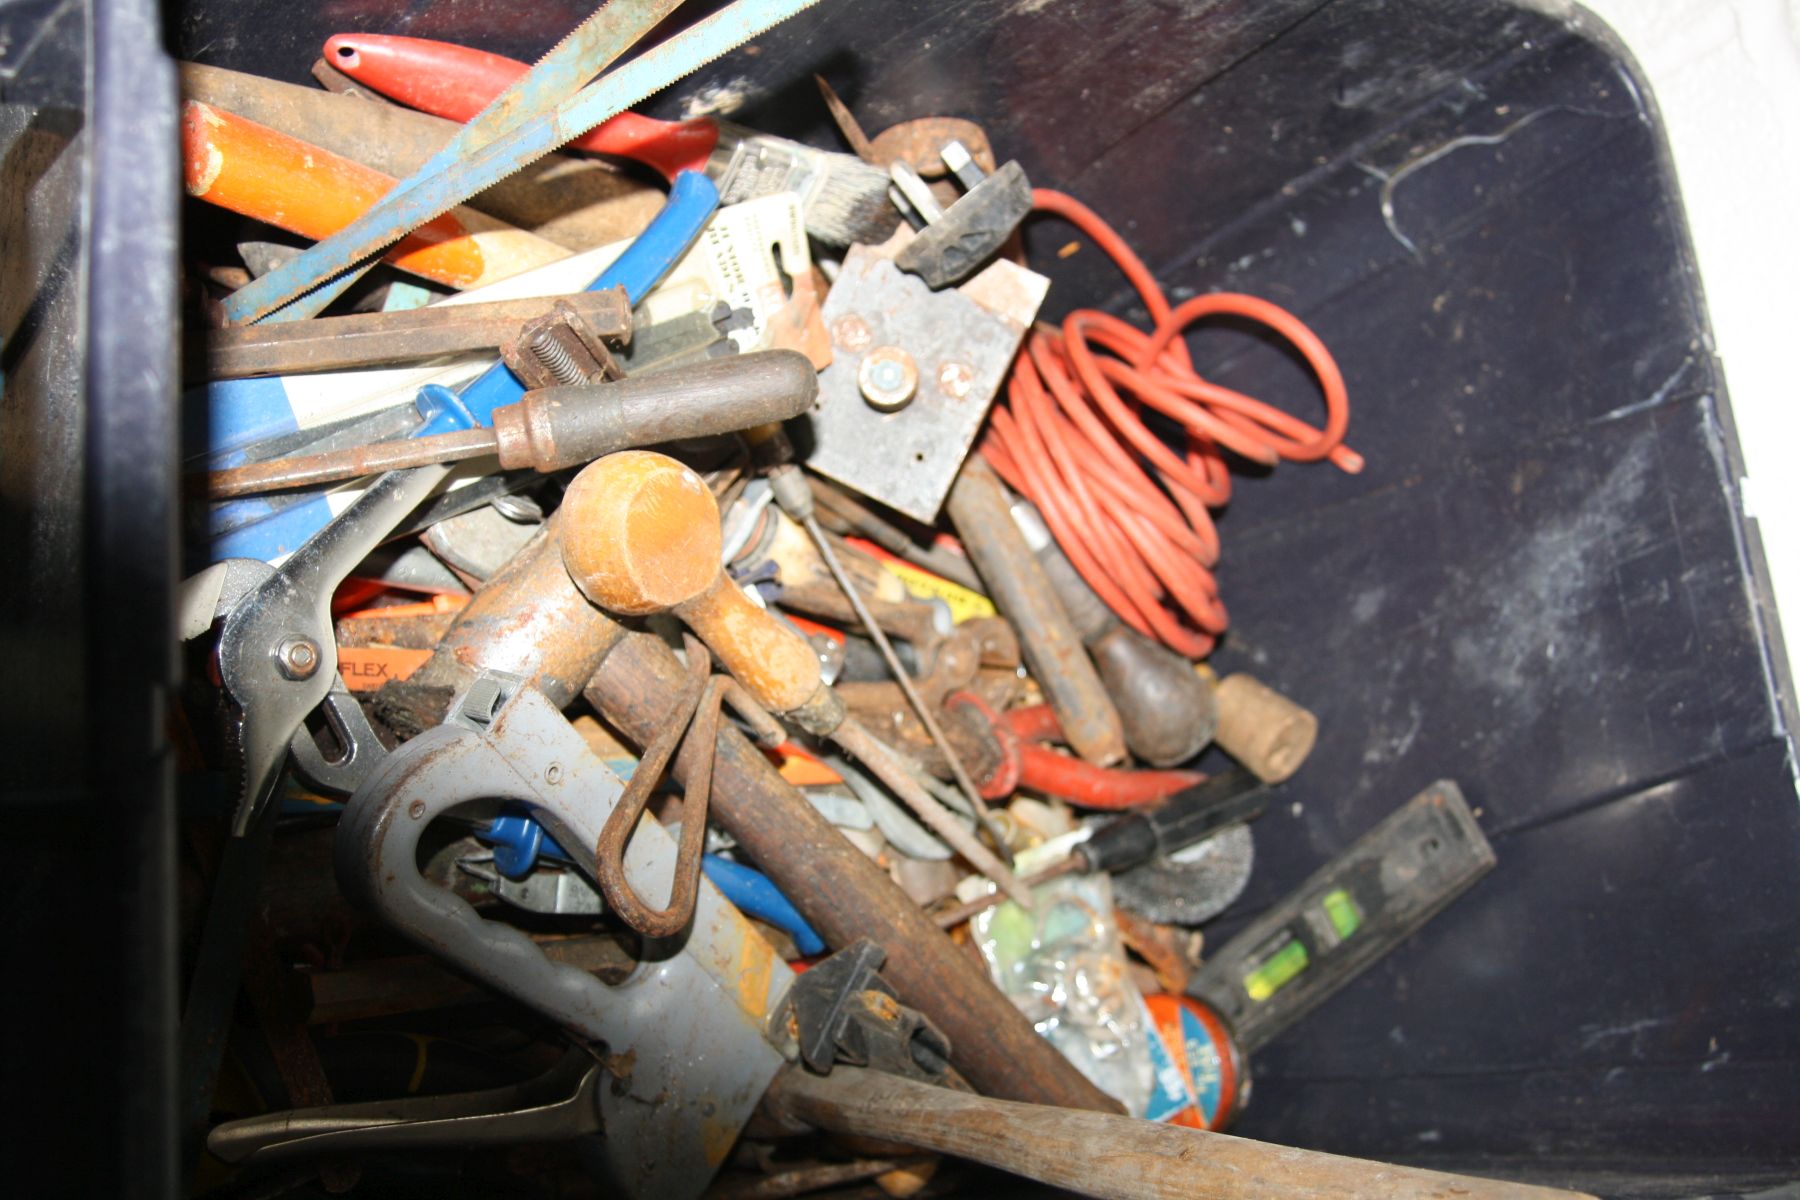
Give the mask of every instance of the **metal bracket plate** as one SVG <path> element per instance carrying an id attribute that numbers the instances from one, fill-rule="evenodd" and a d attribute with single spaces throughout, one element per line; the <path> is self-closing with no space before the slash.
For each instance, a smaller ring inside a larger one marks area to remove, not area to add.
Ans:
<path id="1" fill-rule="evenodd" d="M 835 360 L 820 376 L 819 399 L 810 419 L 815 443 L 806 465 L 832 479 L 928 524 L 934 521 L 1048 287 L 1047 279 L 1003 259 L 990 265 L 960 288 L 934 292 L 921 280 L 900 270 L 887 254 L 898 247 L 901 235 L 878 251 L 864 246 L 851 247 L 823 306 L 823 321 L 831 336 Z M 917 380 L 911 400 L 896 411 L 882 412 L 865 401 L 858 381 L 864 359 L 885 346 L 904 351 L 916 366 Z"/>

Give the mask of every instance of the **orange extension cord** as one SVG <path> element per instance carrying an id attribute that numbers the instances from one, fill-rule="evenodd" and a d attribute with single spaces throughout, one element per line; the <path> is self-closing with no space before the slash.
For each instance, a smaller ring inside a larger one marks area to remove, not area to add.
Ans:
<path id="1" fill-rule="evenodd" d="M 1057 541 L 1085 580 L 1123 621 L 1188 658 L 1204 657 L 1228 625 L 1212 568 L 1219 558 L 1219 536 L 1209 511 L 1228 502 L 1231 484 L 1224 455 L 1228 450 L 1254 463 L 1330 461 L 1348 473 L 1361 471 L 1363 458 L 1342 443 L 1350 414 L 1342 375 L 1325 345 L 1301 320 L 1265 299 L 1225 292 L 1197 296 L 1173 308 L 1141 260 L 1097 214 L 1065 193 L 1035 188 L 1034 208 L 1073 223 L 1115 262 L 1142 297 L 1155 326 L 1148 334 L 1106 313 L 1084 308 L 1068 315 L 1059 331 L 1041 324 L 1032 331 L 1009 379 L 1007 403 L 996 407 L 981 452 L 1008 483 L 1037 506 Z M 1198 319 L 1224 314 L 1255 320 L 1287 339 L 1308 361 L 1322 388 L 1327 416 L 1319 430 L 1267 404 L 1200 378 L 1180 334 Z M 1179 455 L 1147 428 L 1136 412 L 1142 404 L 1177 422 L 1187 433 L 1186 455 Z"/>

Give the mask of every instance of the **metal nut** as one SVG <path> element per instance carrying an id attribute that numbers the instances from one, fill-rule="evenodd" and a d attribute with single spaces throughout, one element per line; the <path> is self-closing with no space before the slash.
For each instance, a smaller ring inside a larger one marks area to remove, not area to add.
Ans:
<path id="1" fill-rule="evenodd" d="M 295 681 L 306 680 L 315 674 L 320 665 L 321 658 L 319 646 L 312 639 L 302 636 L 290 636 L 278 644 L 275 653 L 277 668 L 285 678 Z"/>
<path id="2" fill-rule="evenodd" d="M 896 346 L 881 346 L 873 350 L 864 358 L 858 373 L 859 388 L 867 403 L 878 411 L 893 412 L 905 407 L 915 396 L 919 379 L 917 366 L 911 356 Z"/>

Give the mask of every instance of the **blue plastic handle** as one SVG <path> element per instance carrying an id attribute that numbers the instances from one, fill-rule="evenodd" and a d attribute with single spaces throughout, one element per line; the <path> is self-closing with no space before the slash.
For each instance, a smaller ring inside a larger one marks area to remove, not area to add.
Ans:
<path id="1" fill-rule="evenodd" d="M 713 855 L 705 855 L 702 860 L 702 870 L 723 895 L 742 911 L 788 933 L 803 956 L 821 954 L 826 948 L 825 944 L 800 913 L 766 876 L 748 867 Z"/>
<path id="2" fill-rule="evenodd" d="M 621 256 L 585 290 L 602 291 L 623 286 L 631 305 L 636 306 L 689 249 L 718 206 L 718 191 L 708 176 L 685 170 L 676 175 L 664 207 Z M 483 426 L 491 425 L 493 409 L 520 401 L 526 389 L 503 362 L 497 362 L 460 392 L 470 411 Z"/>
<path id="3" fill-rule="evenodd" d="M 790 934 L 802 955 L 810 956 L 823 953 L 827 946 L 787 898 L 766 876 L 751 868 L 714 855 L 703 855 L 702 871 L 720 892 L 740 910 Z M 493 819 L 479 837 L 494 846 L 494 865 L 506 877 L 519 880 L 529 875 L 540 858 L 562 862 L 573 861 L 533 817 L 521 814 L 504 814 Z"/>

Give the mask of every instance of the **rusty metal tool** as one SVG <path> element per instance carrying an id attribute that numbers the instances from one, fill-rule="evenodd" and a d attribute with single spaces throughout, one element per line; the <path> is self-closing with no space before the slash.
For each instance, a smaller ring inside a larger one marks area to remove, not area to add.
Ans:
<path id="1" fill-rule="evenodd" d="M 1027 665 L 1056 713 L 1069 744 L 1082 758 L 1106 767 L 1124 759 L 1126 747 L 1120 716 L 1031 548 L 1013 521 L 1006 489 L 983 459 L 978 455 L 967 458 L 948 498 L 948 512 L 958 535 L 1000 611 L 1014 624 Z"/>
<path id="2" fill-rule="evenodd" d="M 458 352 L 496 348 L 514 334 L 521 323 L 543 314 L 554 301 L 545 297 L 332 317 L 311 322 L 216 330 L 206 335 L 205 368 L 208 378 L 219 379 L 351 369 L 425 359 Z M 628 338 L 632 330 L 630 307 L 621 291 L 578 293 L 561 299 L 602 338 Z"/>
<path id="3" fill-rule="evenodd" d="M 953 1062 L 975 1086 L 990 1094 L 1071 1107 L 1118 1111 L 1117 1103 L 1100 1091 L 1042 1038 L 990 981 L 983 967 L 953 944 L 909 898 L 778 773 L 765 754 L 733 726 L 721 725 L 714 759 L 710 816 L 798 908 L 828 945 L 845 946 L 865 936 L 890 950 L 884 973 L 905 1001 L 929 1016 L 953 1042 Z M 406 680 L 388 683 L 375 697 L 376 713 L 404 738 L 439 724 L 453 698 L 481 670 L 499 671 L 525 678 L 560 707 L 582 696 L 623 736 L 642 748 L 675 719 L 684 667 L 655 634 L 629 631 L 586 599 L 571 580 L 561 558 L 560 509 L 502 571 L 491 578 L 463 611 L 429 662 Z M 677 755 L 672 774 L 685 780 L 688 765 Z"/>
<path id="4" fill-rule="evenodd" d="M 569 486 L 563 505 L 570 515 L 561 532 L 565 565 L 574 581 L 593 602 L 610 611 L 638 616 L 670 610 L 698 633 L 726 667 L 761 704 L 817 736 L 828 737 L 864 763 L 935 831 L 983 874 L 1027 907 L 1031 899 L 1005 864 L 925 790 L 905 759 L 848 715 L 841 699 L 823 681 L 817 656 L 803 637 L 759 608 L 722 572 L 720 520 L 716 500 L 696 473 L 673 459 L 647 451 L 627 451 L 601 459 L 583 470 Z"/>
<path id="5" fill-rule="evenodd" d="M 782 462 L 768 476 L 776 500 L 788 520 L 798 522 L 810 537 L 813 549 L 855 617 L 876 646 L 894 680 L 947 765 L 963 797 L 1009 868 L 1012 864 L 1011 850 L 957 749 L 950 742 L 936 716 L 932 704 L 923 697 L 863 594 L 863 588 L 854 580 L 816 516 L 814 496 L 807 477 L 790 462 Z M 786 444 L 785 436 L 778 433 L 763 438 L 759 445 Z"/>
<path id="6" fill-rule="evenodd" d="M 1169 1197 L 1209 1200 L 1344 1198 L 1350 1200 L 1577 1200 L 1581 1193 L 1372 1162 L 1125 1117 L 996 1100 L 875 1071 L 839 1066 L 825 1077 L 790 1068 L 776 1078 L 766 1105 L 776 1116 L 803 1127 L 879 1139 L 955 1155 L 1078 1194 L 1122 1200 Z"/>
<path id="7" fill-rule="evenodd" d="M 931 706 L 921 695 L 910 674 L 900 660 L 887 636 L 869 610 L 857 587 L 843 567 L 814 515 L 808 512 L 803 523 L 819 548 L 821 555 L 865 630 L 878 648 L 892 676 L 942 755 L 960 791 L 993 843 L 999 856 L 1010 866 L 1012 856 L 1004 832 L 997 826 L 980 790 L 971 777 L 961 755 L 947 737 Z"/>
<path id="8" fill-rule="evenodd" d="M 523 1084 L 480 1092 L 321 1106 L 273 1112 L 220 1124 L 207 1135 L 207 1150 L 233 1166 L 262 1167 L 376 1151 L 446 1149 L 517 1142 L 552 1142 L 606 1133 L 601 1101 L 609 1078 L 605 1064 L 583 1049 L 571 1049 L 553 1069 Z"/>
<path id="9" fill-rule="evenodd" d="M 316 312 L 320 301 L 335 296 L 360 264 L 424 222 L 538 158 L 815 2 L 811 0 L 739 0 L 587 84 L 677 7 L 679 0 L 614 0 L 585 21 L 458 133 L 440 153 L 345 229 L 227 298 L 224 311 L 233 323 L 251 322 L 319 288 L 294 308 L 302 316 Z"/>
<path id="10" fill-rule="evenodd" d="M 780 745 L 786 734 L 730 676 L 711 676 L 711 658 L 703 644 L 691 635 L 684 635 L 689 678 L 678 708 L 685 718 L 670 723 L 645 750 L 619 801 L 606 820 L 594 845 L 596 881 L 615 914 L 634 930 L 648 937 L 674 937 L 689 925 L 695 911 L 722 704 L 729 697 L 733 707 L 758 732 L 759 740 L 767 749 Z M 689 763 L 683 784 L 682 827 L 668 903 L 656 909 L 638 895 L 624 863 L 629 841 L 650 798 L 679 746 Z"/>
<path id="11" fill-rule="evenodd" d="M 833 361 L 821 374 L 821 404 L 811 418 L 812 445 L 806 467 L 927 525 L 933 523 L 1048 289 L 1048 279 L 1000 258 L 960 286 L 935 292 L 888 257 L 910 234 L 902 229 L 884 247 L 852 246 L 820 311 L 832 341 Z"/>
<path id="12" fill-rule="evenodd" d="M 1124 624 L 1087 584 L 1053 538 L 1034 505 L 1022 498 L 1013 498 L 1011 516 L 1042 567 L 1046 577 L 1095 663 L 1099 676 L 1118 711 L 1125 740 L 1135 757 L 1153 766 L 1168 767 L 1190 761 L 1211 742 L 1220 721 L 1214 686 L 1199 674 L 1191 661 Z"/>
<path id="13" fill-rule="evenodd" d="M 528 936 L 513 927 L 484 920 L 462 898 L 425 880 L 415 864 L 420 838 L 433 819 L 466 802 L 502 796 L 522 802 L 562 846 L 594 846 L 624 789 L 549 698 L 514 678 L 483 673 L 454 699 L 447 721 L 394 751 L 351 797 L 338 828 L 335 858 L 339 886 L 350 900 L 481 982 L 553 1019 L 585 1041 L 605 1046 L 608 1082 L 591 1093 L 605 1134 L 598 1151 L 627 1195 L 665 1197 L 697 1196 L 720 1165 L 769 1081 L 790 1052 L 779 1014 L 793 975 L 751 925 L 708 881 L 700 880 L 691 921 L 680 939 L 660 942 L 628 978 L 613 986 L 576 967 L 551 962 Z M 624 851 L 623 868 L 637 894 L 664 891 L 677 870 L 677 846 L 657 822 L 644 820 Z"/>
<path id="14" fill-rule="evenodd" d="M 919 544 L 901 528 L 863 504 L 851 493 L 828 481 L 813 479 L 811 485 L 821 513 L 821 523 L 834 532 L 860 535 L 897 557 L 970 591 L 979 593 L 983 586 L 967 559 L 945 548 Z"/>
<path id="15" fill-rule="evenodd" d="M 709 361 L 627 380 L 546 387 L 527 393 L 520 402 L 493 409 L 492 426 L 424 438 L 411 438 L 313 455 L 260 462 L 208 473 L 208 494 L 219 498 L 361 477 L 378 471 L 497 455 L 501 469 L 533 468 L 550 473 L 626 448 L 729 433 L 752 425 L 795 416 L 809 408 L 817 389 L 816 375 L 804 356 L 792 351 L 767 351 Z"/>

